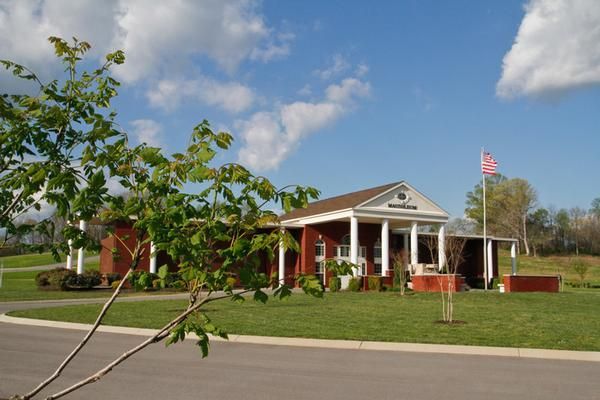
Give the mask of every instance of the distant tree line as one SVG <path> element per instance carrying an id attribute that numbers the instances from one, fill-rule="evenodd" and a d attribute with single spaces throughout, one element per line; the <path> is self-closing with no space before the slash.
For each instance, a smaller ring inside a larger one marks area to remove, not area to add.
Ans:
<path id="1" fill-rule="evenodd" d="M 527 255 L 570 254 L 600 254 L 600 197 L 593 200 L 589 209 L 585 209 L 578 207 L 557 209 L 551 206 L 546 208 L 538 206 L 536 191 L 527 180 L 519 178 L 508 178 L 500 174 L 486 178 L 486 221 L 488 234 L 501 237 L 510 237 L 519 239 L 520 252 Z M 483 233 L 483 187 L 480 182 L 467 195 L 465 214 L 473 223 L 474 233 Z"/>

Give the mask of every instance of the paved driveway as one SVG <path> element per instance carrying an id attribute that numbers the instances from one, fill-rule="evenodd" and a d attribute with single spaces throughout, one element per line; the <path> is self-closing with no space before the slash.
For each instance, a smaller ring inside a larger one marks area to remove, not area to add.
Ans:
<path id="1" fill-rule="evenodd" d="M 210 356 L 203 360 L 190 341 L 167 348 L 162 344 L 154 345 L 118 367 L 100 382 L 91 385 L 67 398 L 80 399 L 283 399 L 423 399 L 528 399 L 600 399 L 600 363 L 498 357 L 306 348 L 232 343 L 213 343 Z M 52 328 L 23 326 L 0 323 L 0 397 L 27 390 L 49 374 L 82 336 L 84 332 Z M 64 377 L 51 386 L 57 390 L 97 369 L 128 348 L 144 339 L 136 336 L 100 333 L 68 369 Z"/>

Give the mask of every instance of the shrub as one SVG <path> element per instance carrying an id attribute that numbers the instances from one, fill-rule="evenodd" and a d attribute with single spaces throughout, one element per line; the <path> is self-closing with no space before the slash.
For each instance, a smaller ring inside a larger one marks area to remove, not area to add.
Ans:
<path id="1" fill-rule="evenodd" d="M 353 277 L 349 279 L 348 290 L 352 292 L 359 292 L 361 288 L 362 284 L 362 278 L 360 277 Z"/>
<path id="2" fill-rule="evenodd" d="M 369 291 L 381 291 L 382 289 L 382 278 L 379 276 L 368 276 L 368 287 Z"/>
<path id="3" fill-rule="evenodd" d="M 45 288 L 57 290 L 61 289 L 65 289 L 67 284 L 67 280 L 76 275 L 74 271 L 66 269 L 61 267 L 46 271 L 43 271 L 37 274 L 35 278 L 36 286 Z"/>
<path id="4" fill-rule="evenodd" d="M 226 286 L 233 289 L 235 286 L 237 282 L 236 278 L 232 277 L 228 277 L 227 279 L 226 277 Z"/>
<path id="5" fill-rule="evenodd" d="M 339 277 L 335 276 L 334 276 L 329 279 L 329 288 L 331 292 L 338 292 L 341 288 L 341 280 Z"/>
<path id="6" fill-rule="evenodd" d="M 136 271 L 130 275 L 129 280 L 130 285 L 136 289 L 134 290 L 144 290 L 149 289 L 153 287 L 153 281 L 161 278 L 156 274 L 144 271 Z"/>
<path id="7" fill-rule="evenodd" d="M 115 291 L 121 282 L 121 280 L 115 280 L 111 282 L 111 288 Z"/>
<path id="8" fill-rule="evenodd" d="M 181 288 L 183 283 L 181 276 L 178 272 L 169 272 L 166 276 L 164 280 L 165 286 L 167 288 Z"/>
<path id="9" fill-rule="evenodd" d="M 110 273 L 106 274 L 106 276 L 107 282 L 109 286 L 112 286 L 112 283 L 116 281 L 120 281 L 122 277 L 121 278 L 121 274 L 117 272 L 112 272 L 114 273 Z"/>
<path id="10" fill-rule="evenodd" d="M 49 286 L 49 271 L 40 271 L 35 277 L 35 282 L 37 287 L 42 287 Z"/>
<path id="11" fill-rule="evenodd" d="M 589 265 L 578 258 L 575 259 L 575 260 L 571 262 L 571 266 L 575 273 L 578 275 L 579 279 L 579 287 L 585 287 L 585 279 L 589 269 Z"/>
<path id="12" fill-rule="evenodd" d="M 101 274 L 97 271 L 86 271 L 82 274 L 74 274 L 67 277 L 63 285 L 63 289 L 90 289 L 100 284 L 101 282 Z"/>

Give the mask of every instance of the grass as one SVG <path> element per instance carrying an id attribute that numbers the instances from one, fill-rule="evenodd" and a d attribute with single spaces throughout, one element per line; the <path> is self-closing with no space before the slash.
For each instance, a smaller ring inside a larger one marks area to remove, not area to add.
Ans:
<path id="1" fill-rule="evenodd" d="M 226 300 L 209 304 L 205 310 L 215 324 L 234 334 L 362 340 L 518 347 L 600 351 L 600 319 L 596 317 L 600 306 L 600 293 L 595 291 L 551 294 L 545 293 L 515 293 L 507 294 L 475 292 L 460 293 L 455 296 L 455 319 L 467 321 L 466 324 L 447 325 L 436 323 L 441 317 L 440 294 L 422 293 L 401 297 L 394 293 L 328 293 L 323 300 L 298 294 L 285 301 L 270 300 L 265 306 L 249 300 L 241 305 Z M 172 300 L 114 304 L 103 324 L 155 328 L 160 327 L 185 307 L 186 302 Z M 100 308 L 97 304 L 12 312 L 13 316 L 87 323 L 92 322 Z"/>
<path id="2" fill-rule="evenodd" d="M 4 262 L 4 268 L 18 268 L 48 265 L 56 264 L 57 262 L 54 258 L 51 253 L 44 253 L 40 254 L 27 254 L 23 255 L 13 256 L 0 257 L 0 262 Z"/>
<path id="3" fill-rule="evenodd" d="M 579 284 L 579 276 L 573 270 L 571 264 L 575 256 L 549 256 L 529 257 L 522 255 L 517 257 L 517 273 L 521 274 L 562 275 L 564 280 L 570 283 Z M 579 257 L 580 261 L 588 265 L 589 269 L 584 281 L 594 286 L 600 285 L 600 257 L 594 256 L 583 255 Z M 510 252 L 505 250 L 499 250 L 499 269 L 500 275 L 511 273 L 511 265 Z"/>
<path id="4" fill-rule="evenodd" d="M 4 268 L 19 268 L 39 266 L 58 264 L 59 262 L 56 261 L 51 253 L 43 253 L 39 254 L 29 254 L 14 256 L 10 256 L 0 257 L 0 263 L 4 263 Z M 93 253 L 87 252 L 87 257 L 97 255 L 97 253 Z M 64 256 L 62 260 L 64 262 Z"/>
<path id="5" fill-rule="evenodd" d="M 3 274 L 2 283 L 0 290 L 0 302 L 15 301 L 42 300 L 68 299 L 81 298 L 104 297 L 110 295 L 109 291 L 98 290 L 84 291 L 59 291 L 39 290 L 35 284 L 35 277 L 40 271 L 18 271 L 14 272 L 7 272 Z M 98 270 L 99 266 L 98 261 L 87 262 L 84 266 L 84 270 Z"/>

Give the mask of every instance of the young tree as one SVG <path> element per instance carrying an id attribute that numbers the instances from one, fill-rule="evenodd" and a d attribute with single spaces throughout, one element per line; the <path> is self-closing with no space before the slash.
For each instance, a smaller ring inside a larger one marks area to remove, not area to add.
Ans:
<path id="1" fill-rule="evenodd" d="M 100 379 L 123 361 L 150 345 L 166 340 L 167 344 L 181 341 L 190 332 L 196 333 L 203 357 L 209 353 L 209 334 L 227 337 L 225 332 L 211 321 L 206 309 L 208 303 L 224 299 L 244 301 L 244 294 L 252 294 L 254 300 L 265 303 L 269 297 L 264 290 L 271 288 L 276 298 L 286 298 L 292 291 L 277 274 L 268 276 L 260 270 L 261 253 L 273 258 L 275 246 L 281 245 L 296 251 L 299 247 L 291 235 L 280 229 L 277 215 L 265 207 L 278 202 L 285 211 L 306 206 L 309 200 L 318 196 L 318 190 L 294 185 L 279 190 L 264 177 L 254 175 L 244 167 L 234 163 L 215 165 L 216 152 L 228 150 L 234 138 L 228 133 L 214 132 L 205 120 L 194 128 L 185 151 L 167 157 L 157 148 L 145 145 L 130 146 L 126 134 L 115 129 L 114 112 L 97 110 L 108 108 L 118 83 L 107 74 L 111 62 L 123 62 L 124 56 L 119 52 L 107 56 L 107 64 L 93 73 L 78 73 L 76 66 L 89 46 L 85 41 L 71 45 L 61 39 L 51 38 L 57 54 L 66 63 L 68 75 L 61 91 L 56 80 L 48 85 L 40 84 L 40 96 L 3 96 L 2 137 L 14 150 L 3 158 L 7 166 L 0 182 L 1 194 L 11 201 L 2 210 L 2 224 L 14 232 L 14 216 L 35 205 L 39 196 L 56 206 L 58 215 L 68 219 L 98 217 L 105 222 L 125 221 L 133 227 L 134 241 L 115 235 L 129 253 L 130 267 L 111 297 L 104 305 L 90 331 L 50 376 L 27 394 L 16 395 L 14 399 L 31 399 L 56 379 L 91 338 L 132 272 L 136 269 L 152 242 L 157 250 L 165 252 L 174 260 L 189 292 L 188 306 L 156 333 L 88 377 L 48 397 L 54 400 Z M 315 276 L 296 275 L 296 282 L 308 294 L 321 297 L 323 289 Z M 90 243 L 90 237 L 70 226 L 63 228 L 63 238 L 75 240 L 74 246 Z M 131 195 L 126 198 L 111 195 L 105 187 L 107 179 L 116 179 Z M 3 64 L 24 79 L 36 79 L 34 74 L 19 65 L 7 61 Z M 243 289 L 235 292 L 228 278 L 236 272 Z M 28 174 L 28 179 L 18 179 L 18 171 Z M 184 191 L 191 184 L 198 188 L 197 192 Z M 165 278 L 166 266 L 161 268 L 161 280 Z M 65 242 L 53 250 L 67 249 Z M 51 168 L 45 177 L 40 172 L 46 168 Z M 25 161 L 26 156 L 34 157 L 35 161 Z M 36 183 L 32 186 L 28 183 L 32 178 Z M 51 141 L 43 137 L 51 134 Z"/>
<path id="2" fill-rule="evenodd" d="M 105 199 L 103 166 L 94 162 L 95 157 L 102 153 L 104 144 L 123 136 L 115 122 L 116 113 L 110 110 L 110 102 L 117 93 L 119 83 L 109 76 L 110 66 L 124 62 L 123 52 L 118 51 L 107 55 L 103 66 L 91 72 L 78 73 L 77 63 L 90 47 L 89 43 L 76 41 L 72 46 L 62 39 L 51 37 L 50 41 L 65 66 L 67 79 L 42 83 L 35 73 L 25 67 L 8 60 L 0 60 L 1 64 L 18 78 L 38 84 L 37 95 L 19 94 L 1 94 L 0 99 L 0 225 L 4 233 L 0 243 L 1 248 L 14 236 L 22 236 L 33 231 L 40 233 L 52 230 L 53 222 L 50 216 L 31 224 L 18 224 L 18 220 L 28 213 L 39 211 L 44 203 L 56 208 L 60 216 L 73 220 L 76 213 L 83 218 L 89 218 Z M 76 240 L 78 247 L 86 244 L 86 236 L 72 228 L 67 235 Z M 56 257 L 67 246 L 54 244 L 50 248 Z"/>
<path id="3" fill-rule="evenodd" d="M 454 311 L 454 299 L 453 295 L 456 289 L 454 286 L 454 276 L 457 272 L 459 267 L 464 261 L 465 257 L 464 250 L 466 243 L 466 238 L 458 236 L 455 234 L 447 234 L 445 237 L 445 261 L 447 274 L 439 275 L 438 280 L 440 285 L 442 301 L 442 311 L 443 321 L 446 323 L 453 323 L 454 319 L 453 315 Z"/>
<path id="4" fill-rule="evenodd" d="M 407 263 L 407 256 L 406 252 L 403 248 L 402 250 L 393 252 L 392 254 L 393 276 L 393 287 L 399 289 L 400 296 L 404 296 L 406 290 L 407 278 L 407 273 L 406 269 Z"/>

